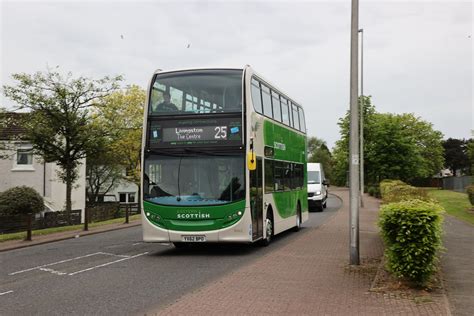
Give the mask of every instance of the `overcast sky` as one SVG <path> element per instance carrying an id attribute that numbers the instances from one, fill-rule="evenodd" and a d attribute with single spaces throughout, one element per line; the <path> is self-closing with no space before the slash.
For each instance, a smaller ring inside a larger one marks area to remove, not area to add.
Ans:
<path id="1" fill-rule="evenodd" d="M 59 65 L 62 71 L 97 78 L 107 75 L 123 74 L 127 84 L 136 84 L 145 88 L 154 70 L 209 66 L 242 67 L 248 63 L 267 79 L 305 107 L 309 135 L 324 139 L 331 148 L 339 137 L 338 120 L 349 108 L 350 1 L 199 1 L 0 1 L 1 53 L 1 84 L 12 84 L 11 74 L 19 72 L 31 73 Z M 430 122 L 448 138 L 469 138 L 474 125 L 473 96 L 473 1 L 368 1 L 360 0 L 360 28 L 364 28 L 364 94 L 372 95 L 377 111 L 397 113 L 410 112 Z M 2 95 L 0 106 L 11 108 L 13 104 Z"/>

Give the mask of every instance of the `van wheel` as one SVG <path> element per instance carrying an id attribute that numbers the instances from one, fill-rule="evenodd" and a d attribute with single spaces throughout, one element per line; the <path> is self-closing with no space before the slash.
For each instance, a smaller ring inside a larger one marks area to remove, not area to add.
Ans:
<path id="1" fill-rule="evenodd" d="M 323 205 L 322 204 L 323 208 L 327 208 L 327 197 L 326 199 Z"/>

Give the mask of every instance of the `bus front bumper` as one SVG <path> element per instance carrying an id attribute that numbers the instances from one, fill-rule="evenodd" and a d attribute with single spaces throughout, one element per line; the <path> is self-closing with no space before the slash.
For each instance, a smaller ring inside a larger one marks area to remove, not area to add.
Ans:
<path id="1" fill-rule="evenodd" d="M 200 237 L 204 236 L 206 242 L 239 242 L 248 243 L 252 241 L 252 236 L 251 225 L 246 225 L 245 215 L 238 221 L 238 222 L 231 226 L 219 230 L 205 231 L 179 231 L 164 229 L 153 224 L 144 216 L 142 216 L 143 238 L 144 242 L 155 242 L 159 243 L 180 242 L 187 242 L 186 237 L 192 236 L 196 237 Z M 249 214 L 251 212 L 247 211 L 243 214 Z"/>

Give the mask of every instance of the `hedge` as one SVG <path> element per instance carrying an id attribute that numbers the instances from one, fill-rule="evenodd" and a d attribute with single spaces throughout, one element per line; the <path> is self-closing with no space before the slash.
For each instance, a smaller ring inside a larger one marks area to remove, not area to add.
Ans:
<path id="1" fill-rule="evenodd" d="M 471 185 L 466 188 L 467 195 L 468 193 L 469 200 L 472 206 L 474 206 L 474 185 Z"/>
<path id="2" fill-rule="evenodd" d="M 415 199 L 427 201 L 432 201 L 424 189 L 414 187 L 407 184 L 399 180 L 385 180 L 380 183 L 380 191 L 383 203 L 390 203 L 403 201 Z"/>
<path id="3" fill-rule="evenodd" d="M 382 230 L 382 236 L 386 245 L 385 254 L 387 261 L 387 268 L 398 277 L 405 278 L 410 281 L 419 286 L 423 285 L 429 280 L 432 273 L 436 270 L 437 254 L 441 247 L 442 221 L 442 214 L 444 210 L 441 206 L 433 202 L 424 201 L 416 199 L 383 205 L 380 212 L 379 225 Z"/>

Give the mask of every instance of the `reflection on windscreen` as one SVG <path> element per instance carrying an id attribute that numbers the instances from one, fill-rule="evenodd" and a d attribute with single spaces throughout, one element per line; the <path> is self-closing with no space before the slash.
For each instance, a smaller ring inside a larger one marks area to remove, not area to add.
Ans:
<path id="1" fill-rule="evenodd" d="M 242 112 L 242 70 L 201 70 L 199 71 L 192 71 L 180 72 L 157 75 L 151 91 L 149 111 L 150 115 L 188 114 L 232 112 Z"/>
<path id="2" fill-rule="evenodd" d="M 224 204 L 244 198 L 244 158 L 241 156 L 225 156 L 219 157 L 209 156 L 175 157 L 153 155 L 146 158 L 145 163 L 144 199 L 155 203 L 167 205 L 211 205 Z"/>
<path id="3" fill-rule="evenodd" d="M 318 171 L 308 171 L 308 183 L 311 184 L 320 184 L 320 172 Z"/>

